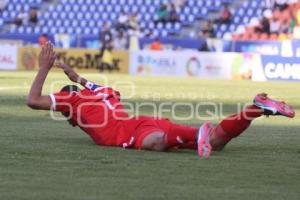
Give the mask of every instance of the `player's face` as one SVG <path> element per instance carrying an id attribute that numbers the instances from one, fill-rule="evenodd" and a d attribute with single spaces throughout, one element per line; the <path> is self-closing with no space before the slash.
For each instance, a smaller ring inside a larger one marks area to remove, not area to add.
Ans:
<path id="1" fill-rule="evenodd" d="M 63 114 L 67 119 L 68 117 L 68 122 L 71 126 L 76 127 L 77 125 L 77 124 L 71 117 L 69 120 L 69 113 L 67 112 L 62 112 L 62 116 Z"/>

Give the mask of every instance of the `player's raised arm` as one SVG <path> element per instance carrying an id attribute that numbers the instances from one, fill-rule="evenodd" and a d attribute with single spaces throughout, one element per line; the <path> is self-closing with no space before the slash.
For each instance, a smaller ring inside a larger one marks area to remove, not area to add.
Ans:
<path id="1" fill-rule="evenodd" d="M 31 108 L 33 109 L 48 110 L 51 108 L 51 100 L 49 96 L 42 96 L 42 89 L 46 78 L 49 72 L 53 65 L 56 58 L 56 54 L 53 50 L 53 46 L 51 43 L 47 43 L 42 49 L 42 50 L 39 56 L 39 69 L 37 74 L 31 86 L 31 87 L 27 100 L 27 105 Z"/>
<path id="2" fill-rule="evenodd" d="M 80 76 L 68 65 L 63 63 L 56 63 L 56 67 L 57 66 L 65 71 L 64 72 L 72 82 L 77 83 L 88 89 L 93 90 L 94 90 L 100 86 L 95 84 L 96 83 L 91 82 Z"/>

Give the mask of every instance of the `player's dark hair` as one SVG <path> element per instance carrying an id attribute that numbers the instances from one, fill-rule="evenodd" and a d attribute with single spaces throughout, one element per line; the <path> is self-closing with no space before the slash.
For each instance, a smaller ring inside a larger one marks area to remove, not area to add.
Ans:
<path id="1" fill-rule="evenodd" d="M 64 86 L 61 90 L 61 92 L 79 92 L 80 90 L 80 88 L 78 86 L 74 85 L 68 85 Z M 70 116 L 70 112 L 61 112 L 64 117 L 68 118 L 68 121 L 70 125 L 74 127 L 77 126 L 77 123 L 70 119 L 69 120 Z"/>
<path id="2" fill-rule="evenodd" d="M 61 90 L 61 92 L 74 92 L 72 91 L 79 92 L 80 90 L 80 88 L 78 86 L 74 85 L 68 85 L 64 86 Z"/>

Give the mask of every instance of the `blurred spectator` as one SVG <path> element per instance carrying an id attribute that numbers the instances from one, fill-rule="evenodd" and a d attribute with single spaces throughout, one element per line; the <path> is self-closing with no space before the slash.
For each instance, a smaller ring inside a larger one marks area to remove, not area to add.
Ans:
<path id="1" fill-rule="evenodd" d="M 289 31 L 289 33 L 293 33 L 294 31 L 295 26 L 296 28 L 297 23 L 295 17 L 295 16 L 292 11 L 290 14 L 291 18 L 290 16 L 289 29 L 288 33 Z"/>
<path id="2" fill-rule="evenodd" d="M 215 33 L 214 26 L 213 22 L 211 20 L 207 20 L 204 25 L 201 32 L 200 31 L 200 36 L 202 37 L 206 37 L 211 38 L 215 37 Z"/>
<path id="3" fill-rule="evenodd" d="M 279 32 L 282 33 L 289 33 L 290 29 L 290 21 L 286 19 L 285 20 L 284 19 L 280 25 L 280 29 Z"/>
<path id="4" fill-rule="evenodd" d="M 278 34 L 280 33 L 281 25 L 280 21 L 276 18 L 272 18 L 270 24 L 270 33 L 273 34 Z"/>
<path id="5" fill-rule="evenodd" d="M 99 39 L 100 39 L 101 47 L 100 51 L 101 65 L 99 70 L 102 71 L 106 69 L 107 69 L 110 71 L 112 70 L 113 66 L 113 60 L 111 50 L 112 52 L 112 47 L 113 37 L 112 33 L 110 29 L 110 25 L 106 22 L 105 21 L 100 32 Z"/>
<path id="6" fill-rule="evenodd" d="M 139 40 L 142 36 L 142 34 L 139 29 L 131 29 L 128 31 L 129 39 L 129 47 L 130 51 L 135 51 L 140 50 Z"/>
<path id="7" fill-rule="evenodd" d="M 176 7 L 174 3 L 171 3 L 170 6 L 169 14 L 169 18 L 168 20 L 173 23 L 177 22 L 179 21 L 179 17 Z"/>
<path id="8" fill-rule="evenodd" d="M 275 9 L 280 9 L 278 10 L 283 11 L 288 8 L 288 0 L 275 0 L 274 10 Z"/>
<path id="9" fill-rule="evenodd" d="M 255 27 L 255 32 L 260 33 L 265 33 L 270 34 L 270 23 L 268 18 L 264 17 L 263 17 L 260 22 L 259 26 Z"/>
<path id="10" fill-rule="evenodd" d="M 150 47 L 151 50 L 156 51 L 161 51 L 162 49 L 162 45 L 159 39 L 160 38 L 156 38 L 151 44 Z"/>
<path id="11" fill-rule="evenodd" d="M 127 38 L 124 33 L 125 32 L 119 31 L 117 37 L 114 39 L 113 43 L 115 44 L 113 45 L 115 50 L 126 50 L 128 45 L 127 42 Z"/>
<path id="12" fill-rule="evenodd" d="M 212 20 L 207 20 L 204 24 L 200 32 L 199 31 L 199 35 L 200 39 L 204 42 L 201 42 L 199 47 L 198 50 L 198 51 L 203 52 L 209 52 L 210 50 L 208 43 L 208 38 L 212 38 L 216 36 L 215 35 L 213 24 L 214 25 Z"/>
<path id="13" fill-rule="evenodd" d="M 14 24 L 17 26 L 22 26 L 23 23 L 26 22 L 27 18 L 27 14 L 25 13 L 23 8 L 22 8 L 19 13 L 16 17 L 14 21 Z"/>
<path id="14" fill-rule="evenodd" d="M 113 56 L 111 50 L 113 49 L 109 48 L 111 49 L 104 49 L 101 55 L 101 59 L 100 72 L 107 70 L 110 72 L 113 70 L 114 63 L 113 62 Z"/>
<path id="15" fill-rule="evenodd" d="M 296 20 L 297 25 L 300 25 L 300 8 L 298 10 L 297 8 L 296 14 L 296 18 L 295 16 Z"/>
<path id="16" fill-rule="evenodd" d="M 275 0 L 264 0 L 264 2 L 265 6 L 263 6 L 267 9 L 271 9 L 272 10 L 273 9 L 275 4 Z"/>
<path id="17" fill-rule="evenodd" d="M 100 51 L 104 51 L 106 49 L 110 49 L 112 45 L 113 37 L 112 33 L 110 29 L 110 25 L 106 22 L 104 22 L 102 29 L 99 36 L 100 42 L 102 46 L 101 47 L 102 50 Z"/>
<path id="18" fill-rule="evenodd" d="M 49 41 L 48 36 L 47 34 L 43 34 L 38 38 L 38 42 L 41 47 L 45 45 L 47 45 L 45 44 Z"/>
<path id="19" fill-rule="evenodd" d="M 128 14 L 123 10 L 122 10 L 118 18 L 117 25 L 116 24 L 116 29 L 120 31 L 125 30 L 129 29 L 128 28 Z"/>
<path id="20" fill-rule="evenodd" d="M 137 30 L 139 28 L 138 17 L 137 13 L 132 14 L 129 18 L 129 28 L 132 29 Z"/>
<path id="21" fill-rule="evenodd" d="M 7 0 L 0 0 L 0 12 L 1 12 L 6 8 L 7 4 Z"/>
<path id="22" fill-rule="evenodd" d="M 208 46 L 206 39 L 205 42 L 202 43 L 198 49 L 198 51 L 203 52 L 209 52 L 210 50 Z"/>
<path id="23" fill-rule="evenodd" d="M 223 9 L 220 14 L 220 18 L 216 19 L 215 21 L 216 23 L 220 23 L 225 24 L 230 23 L 232 16 L 231 11 L 229 9 L 228 5 L 225 5 L 223 8 Z"/>
<path id="24" fill-rule="evenodd" d="M 177 12 L 178 11 L 185 5 L 185 0 L 174 0 L 170 3 L 173 4 L 174 4 L 176 8 Z"/>
<path id="25" fill-rule="evenodd" d="M 168 11 L 167 6 L 166 4 L 162 3 L 156 13 L 156 18 L 158 18 L 154 21 L 157 23 L 162 22 L 162 23 L 166 23 L 168 20 L 169 15 Z"/>
<path id="26" fill-rule="evenodd" d="M 33 24 L 34 25 L 36 25 L 38 22 L 38 9 L 37 8 L 33 8 L 30 10 L 29 17 L 29 22 Z"/>

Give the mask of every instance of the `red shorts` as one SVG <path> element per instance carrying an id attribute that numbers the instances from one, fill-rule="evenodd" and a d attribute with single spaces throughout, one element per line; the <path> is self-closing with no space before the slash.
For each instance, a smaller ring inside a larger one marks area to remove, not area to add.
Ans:
<path id="1" fill-rule="evenodd" d="M 141 149 L 142 147 L 143 142 L 146 137 L 154 132 L 159 132 L 166 133 L 169 131 L 172 124 L 168 119 L 163 119 L 145 116 L 139 116 L 124 122 L 125 131 L 129 134 L 126 137 L 128 141 L 124 143 L 123 142 L 123 147 L 128 148 L 132 148 Z"/>

